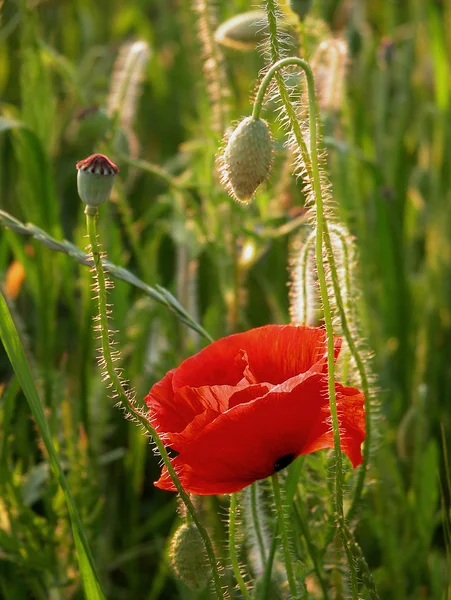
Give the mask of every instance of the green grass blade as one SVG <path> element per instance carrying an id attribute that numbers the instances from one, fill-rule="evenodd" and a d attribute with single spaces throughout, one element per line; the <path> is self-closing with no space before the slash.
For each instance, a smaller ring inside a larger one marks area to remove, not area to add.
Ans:
<path id="1" fill-rule="evenodd" d="M 53 443 L 49 427 L 45 417 L 32 374 L 23 346 L 4 297 L 0 293 L 0 336 L 19 383 L 28 402 L 49 456 L 52 468 L 58 480 L 65 497 L 71 521 L 82 581 L 86 596 L 90 600 L 103 600 L 105 597 L 102 591 L 94 562 L 82 524 L 66 479 Z"/>

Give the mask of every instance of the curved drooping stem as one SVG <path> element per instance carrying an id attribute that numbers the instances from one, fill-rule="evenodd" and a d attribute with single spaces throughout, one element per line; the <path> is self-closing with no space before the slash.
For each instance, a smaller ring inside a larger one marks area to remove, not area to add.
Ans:
<path id="1" fill-rule="evenodd" d="M 258 119 L 261 110 L 264 97 L 271 80 L 280 69 L 287 66 L 299 66 L 305 73 L 308 85 L 309 99 L 309 119 L 311 146 L 309 159 L 311 164 L 312 180 L 316 211 L 316 229 L 315 254 L 319 284 L 323 306 L 325 326 L 327 339 L 328 365 L 328 388 L 337 465 L 336 474 L 336 507 L 339 515 L 343 515 L 343 483 L 341 449 L 335 387 L 334 340 L 331 305 L 328 293 L 325 264 L 323 249 L 325 233 L 324 231 L 325 215 L 320 173 L 317 143 L 317 121 L 318 117 L 313 75 L 309 65 L 303 58 L 291 57 L 279 61 L 270 68 L 261 82 L 254 104 L 253 117 Z"/>
<path id="2" fill-rule="evenodd" d="M 319 212 L 317 189 L 320 193 L 320 205 L 323 210 L 323 205 L 320 175 L 318 167 L 317 104 L 315 95 L 313 74 L 309 65 L 305 60 L 297 57 L 289 57 L 278 61 L 272 65 L 261 81 L 256 97 L 252 115 L 255 119 L 259 118 L 262 108 L 263 101 L 271 81 L 277 72 L 285 67 L 294 66 L 300 67 L 305 72 L 308 88 L 311 149 L 310 154 L 303 136 L 300 124 L 293 112 L 293 108 L 290 102 L 286 105 L 282 93 L 281 97 L 286 109 L 292 131 L 307 173 L 308 180 L 312 183 L 316 203 L 317 219 Z M 327 220 L 321 218 L 322 237 L 327 261 L 330 271 L 336 305 L 344 336 L 347 342 L 350 353 L 355 361 L 361 382 L 362 389 L 365 399 L 365 420 L 366 438 L 363 449 L 363 460 L 355 488 L 353 500 L 346 516 L 348 520 L 354 516 L 362 494 L 369 459 L 372 435 L 370 396 L 370 387 L 364 363 L 352 335 L 341 291 L 339 278 Z M 282 81 L 279 85 L 285 87 Z"/>

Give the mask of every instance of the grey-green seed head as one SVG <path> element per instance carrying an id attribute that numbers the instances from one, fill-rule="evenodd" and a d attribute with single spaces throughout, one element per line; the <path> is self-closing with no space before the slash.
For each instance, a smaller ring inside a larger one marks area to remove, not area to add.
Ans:
<path id="1" fill-rule="evenodd" d="M 273 146 L 271 134 L 268 125 L 264 120 L 247 117 L 241 121 L 230 137 L 221 160 L 222 182 L 231 196 L 240 202 L 246 204 L 250 202 L 259 185 L 266 180 L 271 170 L 273 154 Z"/>

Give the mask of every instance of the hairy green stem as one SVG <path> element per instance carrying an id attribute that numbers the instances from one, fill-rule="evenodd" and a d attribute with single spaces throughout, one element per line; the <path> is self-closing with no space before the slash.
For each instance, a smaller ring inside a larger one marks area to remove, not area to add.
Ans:
<path id="1" fill-rule="evenodd" d="M 277 473 L 274 473 L 271 477 L 276 508 L 279 527 L 282 537 L 283 550 L 284 554 L 284 559 L 288 582 L 292 598 L 297 598 L 297 589 L 293 569 L 291 553 L 290 552 L 288 534 L 285 518 L 285 510 L 281 493 L 280 485 Z"/>
<path id="2" fill-rule="evenodd" d="M 268 595 L 271 582 L 271 578 L 273 565 L 278 543 L 278 522 L 276 521 L 273 531 L 273 535 L 268 557 L 265 567 L 263 578 L 263 584 L 261 590 L 261 598 L 258 600 L 268 600 Z"/>
<path id="3" fill-rule="evenodd" d="M 237 506 L 237 494 L 233 493 L 230 498 L 229 519 L 229 550 L 233 571 L 237 582 L 243 596 L 244 600 L 250 600 L 251 598 L 240 570 L 236 547 L 236 528 Z"/>
<path id="4" fill-rule="evenodd" d="M 266 557 L 265 546 L 258 511 L 258 499 L 257 495 L 258 491 L 258 482 L 256 482 L 251 485 L 250 489 L 251 501 L 251 509 L 253 525 L 256 536 L 261 560 L 263 567 L 265 566 L 266 561 Z"/>
<path id="5" fill-rule="evenodd" d="M 294 506 L 294 513 L 298 519 L 301 531 L 306 543 L 308 551 L 312 560 L 315 572 L 323 593 L 324 600 L 329 600 L 329 595 L 326 583 L 323 576 L 322 566 L 318 558 L 317 550 L 313 543 L 310 533 L 308 522 L 308 520 L 303 513 L 301 508 L 295 503 Z"/>
<path id="6" fill-rule="evenodd" d="M 353 502 L 347 514 L 347 520 L 354 516 L 360 500 L 363 489 L 369 458 L 371 442 L 371 412 L 369 383 L 364 364 L 351 333 L 341 291 L 337 268 L 329 233 L 328 222 L 323 218 L 322 225 L 322 236 L 328 265 L 330 270 L 336 304 L 344 336 L 348 344 L 350 352 L 355 361 L 358 370 L 365 401 L 365 418 L 366 438 L 363 450 L 363 459 L 354 493 Z M 283 67 L 296 65 L 303 69 L 306 74 L 309 88 L 309 107 L 314 106 L 314 119 L 310 111 L 310 134 L 312 142 L 312 160 L 313 154 L 317 155 L 316 121 L 317 115 L 313 77 L 310 67 L 304 60 L 296 57 L 290 57 L 279 61 L 270 68 L 261 82 L 255 101 L 252 115 L 256 120 L 260 116 L 263 100 L 271 80 L 275 73 Z M 292 106 L 289 101 L 286 107 L 290 125 L 306 169 L 308 180 L 312 183 L 316 199 L 315 180 L 319 178 L 319 172 L 314 173 L 313 164 L 303 136 L 300 124 L 296 117 L 292 118 Z M 315 138 L 312 138 L 312 121 L 314 121 Z"/>
<path id="7" fill-rule="evenodd" d="M 207 554 L 212 570 L 216 594 L 219 599 L 224 600 L 218 566 L 211 541 L 206 530 L 199 519 L 188 495 L 184 490 L 177 476 L 165 447 L 159 436 L 146 417 L 134 404 L 134 400 L 131 391 L 125 387 L 124 383 L 114 365 L 114 361 L 110 345 L 111 341 L 108 324 L 108 315 L 110 311 L 107 304 L 106 289 L 106 279 L 102 264 L 97 234 L 97 226 L 98 208 L 87 206 L 85 210 L 87 229 L 93 261 L 93 270 L 96 281 L 98 320 L 98 325 L 101 342 L 102 357 L 105 370 L 112 386 L 124 406 L 134 418 L 152 438 L 161 456 L 171 478 L 186 507 L 189 514 L 197 527 L 204 542 Z"/>
<path id="8" fill-rule="evenodd" d="M 312 185 L 316 210 L 316 234 L 315 253 L 320 291 L 322 300 L 327 341 L 328 367 L 328 387 L 331 416 L 333 431 L 336 462 L 335 477 L 335 507 L 338 525 L 344 521 L 343 498 L 343 473 L 341 447 L 335 387 L 334 340 L 331 304 L 329 299 L 325 264 L 327 260 L 330 268 L 337 301 L 343 307 L 339 286 L 339 281 L 329 236 L 325 214 L 318 153 L 318 137 L 317 126 L 318 112 L 314 84 L 313 74 L 309 65 L 305 60 L 295 57 L 291 57 L 279 61 L 270 68 L 263 79 L 258 90 L 254 106 L 253 115 L 255 119 L 259 118 L 264 96 L 271 80 L 281 68 L 294 65 L 298 66 L 304 71 L 308 87 L 309 109 L 309 129 L 311 144 L 311 150 L 309 154 L 299 123 L 296 118 L 292 118 L 293 108 L 290 101 L 286 107 L 291 127 L 305 164 Z M 343 541 L 348 560 L 352 583 L 356 580 L 355 568 L 348 544 Z M 351 345 L 356 350 L 346 322 L 342 329 L 347 332 L 346 336 L 352 353 Z M 352 588 L 352 599 L 357 598 L 354 584 Z M 329 260 L 329 246 L 333 260 Z M 327 258 L 324 257 L 323 246 L 325 247 Z M 346 318 L 344 308 L 342 312 Z M 282 87 L 287 91 L 283 83 Z"/>
<path id="9" fill-rule="evenodd" d="M 316 210 L 316 224 L 315 255 L 317 266 L 319 284 L 323 306 L 325 326 L 327 338 L 328 366 L 328 387 L 337 464 L 336 473 L 336 508 L 339 516 L 343 514 L 343 481 L 341 449 L 335 387 L 334 341 L 331 306 L 328 293 L 323 247 L 325 234 L 325 220 L 323 196 L 321 182 L 317 144 L 317 108 L 314 87 L 313 73 L 305 60 L 293 57 L 280 60 L 270 68 L 260 85 L 255 102 L 253 114 L 254 118 L 258 118 L 265 93 L 270 81 L 277 71 L 286 66 L 297 65 L 304 70 L 308 84 L 309 98 L 309 116 L 311 147 L 311 153 L 309 159 L 311 166 L 313 190 L 315 198 Z"/>

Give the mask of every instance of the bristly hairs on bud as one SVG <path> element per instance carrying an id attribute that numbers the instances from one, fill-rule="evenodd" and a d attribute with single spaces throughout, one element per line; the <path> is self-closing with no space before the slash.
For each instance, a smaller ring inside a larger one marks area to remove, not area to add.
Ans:
<path id="1" fill-rule="evenodd" d="M 273 142 L 271 133 L 267 122 L 261 119 L 256 119 L 252 117 L 243 118 L 231 134 L 227 133 L 224 139 L 222 151 L 218 154 L 217 163 L 221 178 L 221 182 L 231 197 L 241 204 L 249 204 L 258 188 L 268 177 L 272 167 L 273 155 Z"/>
<path id="2" fill-rule="evenodd" d="M 261 10 L 251 10 L 234 16 L 221 24 L 217 29 L 214 36 L 217 43 L 225 47 L 241 51 L 247 51 L 254 50 L 267 40 L 268 32 L 268 23 L 266 13 Z M 285 18 L 281 22 L 281 27 L 286 30 L 290 40 L 294 39 L 293 32 L 293 23 Z"/>
<path id="3" fill-rule="evenodd" d="M 170 546 L 169 557 L 172 568 L 177 578 L 193 591 L 201 592 L 211 580 L 212 575 L 207 559 L 205 545 L 194 523 L 185 522 L 178 528 L 173 537 Z"/>
<path id="4" fill-rule="evenodd" d="M 144 41 L 126 42 L 120 49 L 115 64 L 107 102 L 107 112 L 113 122 L 119 125 L 126 136 L 131 157 L 139 156 L 139 143 L 133 129 L 133 125 L 137 108 L 137 102 L 140 95 L 140 91 L 145 72 L 151 53 L 148 43 Z"/>
<path id="5" fill-rule="evenodd" d="M 230 95 L 226 72 L 224 66 L 224 59 L 221 48 L 215 40 L 214 33 L 217 27 L 217 22 L 215 0 L 192 0 L 192 5 L 194 10 L 198 16 L 198 32 L 202 47 L 203 68 L 205 79 L 207 83 L 207 91 L 212 109 L 212 127 L 219 137 L 225 132 L 229 118 L 229 101 Z"/>
<path id="6" fill-rule="evenodd" d="M 234 16 L 221 24 L 216 30 L 214 36 L 215 41 L 222 46 L 242 51 L 247 51 L 255 49 L 267 33 L 267 21 L 265 11 L 257 10 L 252 10 Z"/>

